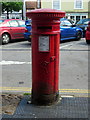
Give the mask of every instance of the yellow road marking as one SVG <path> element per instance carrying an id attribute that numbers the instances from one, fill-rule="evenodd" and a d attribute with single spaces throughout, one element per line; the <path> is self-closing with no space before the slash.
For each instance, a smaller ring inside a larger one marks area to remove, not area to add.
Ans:
<path id="1" fill-rule="evenodd" d="M 9 90 L 14 91 L 31 91 L 31 88 L 27 87 L 0 87 L 0 90 L 6 90 L 11 91 Z M 59 89 L 60 92 L 69 92 L 72 93 L 70 92 L 75 93 L 90 93 L 90 90 L 86 89 Z"/>
<path id="2" fill-rule="evenodd" d="M 72 93 L 74 94 L 74 97 L 90 97 L 89 92 L 90 94 L 90 90 L 86 89 L 59 89 L 59 91 L 60 93 L 65 95 L 66 93 L 66 95 Z M 13 91 L 26 92 L 31 92 L 31 88 L 27 87 L 0 87 L 0 91 L 11 91 L 9 92 Z M 75 93 L 76 93 L 76 94 L 75 95 Z"/>
<path id="3" fill-rule="evenodd" d="M 89 90 L 87 89 L 60 89 L 63 90 Z"/>
<path id="4" fill-rule="evenodd" d="M 28 50 L 32 48 L 2 48 L 2 50 L 5 49 L 16 49 L 14 50 L 19 49 L 25 49 L 23 50 L 27 49 Z"/>
<path id="5" fill-rule="evenodd" d="M 0 87 L 0 90 L 4 90 L 11 91 L 9 90 L 14 91 L 31 91 L 31 88 L 25 87 Z"/>
<path id="6" fill-rule="evenodd" d="M 9 52 L 31 52 L 30 50 L 26 50 L 22 49 L 24 50 L 15 50 L 17 51 L 13 50 Z M 7 50 L 3 50 L 2 52 L 8 52 Z"/>
<path id="7" fill-rule="evenodd" d="M 86 91 L 61 91 L 60 89 L 60 92 L 65 92 L 76 93 L 90 93 L 90 92 Z"/>

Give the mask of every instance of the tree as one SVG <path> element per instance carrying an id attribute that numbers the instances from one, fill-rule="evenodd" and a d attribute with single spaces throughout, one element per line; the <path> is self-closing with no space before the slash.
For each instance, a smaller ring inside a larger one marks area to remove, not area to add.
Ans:
<path id="1" fill-rule="evenodd" d="M 7 19 L 9 19 L 9 12 L 13 13 L 11 12 L 16 11 L 22 10 L 23 3 L 21 2 L 2 2 L 2 12 L 8 11 L 7 12 Z"/>

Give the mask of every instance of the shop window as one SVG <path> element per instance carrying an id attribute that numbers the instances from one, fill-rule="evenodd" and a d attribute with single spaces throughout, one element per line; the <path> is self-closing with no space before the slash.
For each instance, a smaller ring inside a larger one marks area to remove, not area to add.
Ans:
<path id="1" fill-rule="evenodd" d="M 78 22 L 80 20 L 80 16 L 76 16 L 76 22 Z"/>
<path id="2" fill-rule="evenodd" d="M 12 19 L 15 19 L 15 17 L 12 17 Z"/>
<path id="3" fill-rule="evenodd" d="M 70 19 L 74 20 L 75 18 L 75 16 L 70 16 Z"/>
<path id="4" fill-rule="evenodd" d="M 82 16 L 82 19 L 85 19 L 86 17 L 87 16 Z"/>

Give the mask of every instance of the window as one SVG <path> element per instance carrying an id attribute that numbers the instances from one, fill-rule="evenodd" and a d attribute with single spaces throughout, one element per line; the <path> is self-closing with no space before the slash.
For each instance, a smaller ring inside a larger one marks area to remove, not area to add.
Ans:
<path id="1" fill-rule="evenodd" d="M 13 21 L 9 21 L 11 27 L 18 27 L 18 24 L 16 20 L 11 20 Z"/>
<path id="2" fill-rule="evenodd" d="M 55 9 L 60 10 L 61 9 L 60 5 L 61 7 L 61 0 L 53 0 L 52 5 L 53 5 L 52 8 Z"/>
<path id="3" fill-rule="evenodd" d="M 60 26 L 71 26 L 72 25 L 69 21 L 63 20 L 65 21 L 61 21 Z"/>
<path id="4" fill-rule="evenodd" d="M 90 20 L 90 19 L 83 19 L 83 23 L 82 21 L 83 24 L 88 24 Z"/>
<path id="5" fill-rule="evenodd" d="M 12 19 L 15 19 L 15 17 L 12 17 Z"/>
<path id="6" fill-rule="evenodd" d="M 18 17 L 16 17 L 16 19 L 21 19 Z"/>
<path id="7" fill-rule="evenodd" d="M 26 27 L 25 22 L 25 21 L 18 20 L 20 28 L 21 27 Z"/>
<path id="8" fill-rule="evenodd" d="M 82 16 L 82 19 L 85 19 L 86 17 L 87 16 Z"/>
<path id="9" fill-rule="evenodd" d="M 61 21 L 60 24 L 60 26 L 64 26 L 64 21 Z"/>
<path id="10" fill-rule="evenodd" d="M 4 23 L 4 20 L 0 20 L 0 25 L 3 21 Z"/>
<path id="11" fill-rule="evenodd" d="M 72 24 L 68 21 L 64 21 L 64 26 L 71 26 Z"/>
<path id="12" fill-rule="evenodd" d="M 70 16 L 70 19 L 74 20 L 75 18 L 75 16 Z"/>
<path id="13" fill-rule="evenodd" d="M 82 24 L 82 20 L 81 19 L 78 23 L 77 21 L 77 25 Z"/>
<path id="14" fill-rule="evenodd" d="M 88 24 L 88 23 L 90 20 L 90 18 L 86 19 L 81 19 L 77 24 L 77 25 L 82 24 Z"/>
<path id="15" fill-rule="evenodd" d="M 10 25 L 8 21 L 7 24 L 6 22 L 4 26 L 10 27 Z"/>
<path id="16" fill-rule="evenodd" d="M 75 0 L 74 8 L 77 9 L 83 9 L 83 0 Z"/>
<path id="17" fill-rule="evenodd" d="M 76 16 L 76 22 L 80 21 L 80 16 Z"/>
<path id="18" fill-rule="evenodd" d="M 0 21 L 0 26 L 6 27 L 10 27 L 10 26 L 9 22 L 7 22 L 3 24 L 1 24 L 1 20 Z M 3 23 L 5 21 L 3 20 L 2 20 Z"/>

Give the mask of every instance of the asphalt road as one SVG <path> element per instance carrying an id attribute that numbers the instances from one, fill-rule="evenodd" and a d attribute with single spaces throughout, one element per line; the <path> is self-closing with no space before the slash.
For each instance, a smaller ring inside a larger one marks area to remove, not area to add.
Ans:
<path id="1" fill-rule="evenodd" d="M 1 46 L 0 47 L 0 75 L 1 73 L 0 82 L 0 90 L 2 89 L 3 92 L 26 92 L 24 93 L 30 92 L 31 88 L 32 80 L 31 73 L 32 75 L 31 66 L 32 64 L 31 59 L 31 44 L 27 41 L 24 41 L 20 42 L 16 42 Z M 80 41 L 75 41 L 65 42 L 60 44 L 60 70 L 59 74 L 60 80 L 59 84 L 60 94 L 83 96 L 87 96 L 88 94 L 88 51 L 90 50 L 88 45 L 86 44 L 85 39 L 81 39 Z"/>

